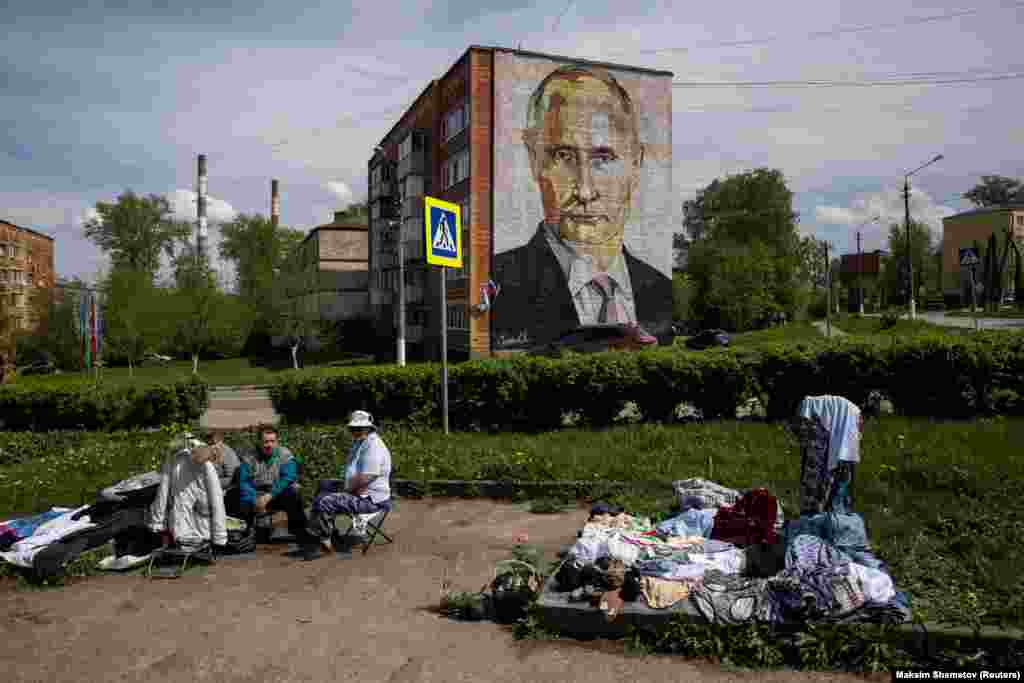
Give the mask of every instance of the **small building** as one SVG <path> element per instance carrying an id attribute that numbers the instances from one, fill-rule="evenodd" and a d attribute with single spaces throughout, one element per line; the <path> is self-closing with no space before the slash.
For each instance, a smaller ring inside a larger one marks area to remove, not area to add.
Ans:
<path id="1" fill-rule="evenodd" d="M 335 212 L 334 222 L 313 228 L 287 261 L 284 269 L 285 295 L 295 308 L 295 313 L 312 322 L 311 331 L 306 340 L 307 346 L 314 351 L 320 346 L 315 332 L 325 323 L 369 315 L 368 246 L 368 225 L 343 216 L 344 212 Z"/>
<path id="2" fill-rule="evenodd" d="M 983 248 L 993 232 L 1004 236 L 1008 231 L 1019 246 L 1024 247 L 1024 204 L 1011 204 L 1007 205 L 986 207 L 960 213 L 943 219 L 942 287 L 946 299 L 956 298 L 962 303 L 969 301 L 969 269 L 960 267 L 959 252 L 961 248 L 972 247 L 976 241 Z"/>
<path id="3" fill-rule="evenodd" d="M 3 310 L 2 314 L 10 320 L 12 332 L 39 331 L 45 328 L 45 318 L 40 317 L 31 307 L 33 295 L 39 290 L 52 291 L 55 285 L 54 238 L 30 228 L 20 226 L 0 218 L 0 306 Z"/>

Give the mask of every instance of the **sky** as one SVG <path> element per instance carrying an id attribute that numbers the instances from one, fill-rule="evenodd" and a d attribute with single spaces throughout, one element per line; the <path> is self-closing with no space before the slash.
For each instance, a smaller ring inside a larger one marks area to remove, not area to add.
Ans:
<path id="1" fill-rule="evenodd" d="M 0 25 L 7 26 L 0 53 L 0 218 L 55 236 L 57 275 L 92 280 L 109 261 L 82 233 L 97 201 L 113 201 L 123 190 L 166 195 L 180 218 L 195 219 L 196 156 L 207 154 L 211 241 L 218 243 L 217 221 L 230 220 L 237 212 L 270 214 L 270 179 L 280 179 L 281 224 L 306 230 L 332 220 L 332 212 L 366 196 L 366 162 L 373 149 L 430 80 L 443 74 L 470 44 L 503 46 L 672 71 L 681 85 L 673 89 L 673 181 L 681 203 L 716 178 L 762 166 L 781 169 L 793 193 L 802 233 L 830 241 L 839 254 L 854 250 L 859 226 L 864 250 L 884 248 L 890 222 L 902 220 L 903 175 L 941 153 L 945 158 L 912 176 L 911 211 L 940 237 L 942 217 L 971 207 L 959 197 L 987 174 L 1024 178 L 1024 78 L 992 79 L 1024 71 L 1019 46 L 1024 0 L 962 0 L 807 0 L 771 3 L 730 0 L 708 3 L 570 1 L 350 2 L 257 4 L 219 0 L 8 1 L 0 11 Z M 973 82 L 852 87 L 783 87 L 777 81 L 876 81 L 922 77 Z M 736 82 L 776 83 L 770 86 L 736 87 Z"/>

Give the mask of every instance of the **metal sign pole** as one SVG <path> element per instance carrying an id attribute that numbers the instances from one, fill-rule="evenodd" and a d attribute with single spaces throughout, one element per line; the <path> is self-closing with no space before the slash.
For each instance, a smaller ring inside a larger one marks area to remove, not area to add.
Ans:
<path id="1" fill-rule="evenodd" d="M 441 382 L 443 431 L 447 435 L 449 431 L 448 392 L 447 340 L 447 317 L 446 294 L 446 268 L 442 265 L 439 269 L 440 275 L 441 315 L 441 345 L 442 367 Z"/>

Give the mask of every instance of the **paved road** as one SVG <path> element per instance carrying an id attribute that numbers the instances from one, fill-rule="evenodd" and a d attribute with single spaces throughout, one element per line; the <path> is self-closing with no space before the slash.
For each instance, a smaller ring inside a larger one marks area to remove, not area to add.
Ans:
<path id="1" fill-rule="evenodd" d="M 265 389 L 253 388 L 233 388 L 215 387 L 211 390 L 209 407 L 200 420 L 200 426 L 205 429 L 215 429 L 236 430 L 266 423 L 277 424 L 281 417 L 275 412 L 268 393 Z"/>
<path id="2" fill-rule="evenodd" d="M 975 326 L 974 320 L 966 317 L 950 316 L 941 311 L 922 311 L 917 314 L 918 318 L 933 324 L 948 327 L 971 328 Z M 1024 328 L 1024 319 L 984 318 L 979 318 L 980 329 L 1007 328 Z M 880 317 L 880 314 L 868 314 L 864 317 Z"/>

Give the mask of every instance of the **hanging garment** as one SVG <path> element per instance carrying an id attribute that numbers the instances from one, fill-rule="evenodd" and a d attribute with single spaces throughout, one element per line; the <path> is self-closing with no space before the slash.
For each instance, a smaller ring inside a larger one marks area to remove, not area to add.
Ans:
<path id="1" fill-rule="evenodd" d="M 217 473 L 209 458 L 212 452 L 198 449 L 192 452 L 181 450 L 167 458 L 161 471 L 161 483 L 155 500 L 150 508 L 149 526 L 153 532 L 160 533 L 166 530 L 172 533 L 176 543 L 183 546 L 199 546 L 208 541 L 221 547 L 227 543 L 226 517 L 223 494 Z"/>
<path id="2" fill-rule="evenodd" d="M 83 517 L 77 520 L 72 519 L 76 512 L 85 508 L 84 506 L 76 510 L 66 512 L 38 527 L 32 535 L 12 545 L 9 551 L 0 553 L 0 556 L 8 562 L 26 568 L 32 568 L 35 556 L 44 548 L 72 534 L 92 527 L 93 524 L 88 517 Z"/>
<path id="3" fill-rule="evenodd" d="M 653 609 L 667 609 L 686 599 L 690 594 L 691 590 L 695 584 L 691 581 L 668 580 L 650 576 L 640 576 L 640 590 L 649 607 Z"/>
<path id="4" fill-rule="evenodd" d="M 741 497 L 734 506 L 722 506 L 715 517 L 711 535 L 711 539 L 724 541 L 742 547 L 755 543 L 775 543 L 777 538 L 776 525 L 779 508 L 777 499 L 765 489 L 754 489 Z"/>
<path id="5" fill-rule="evenodd" d="M 855 464 L 860 461 L 860 442 L 862 427 L 861 410 L 849 400 L 838 396 L 805 397 L 799 406 L 796 424 L 801 443 L 801 513 L 818 513 L 831 510 L 846 512 L 852 507 L 851 490 Z"/>
<path id="6" fill-rule="evenodd" d="M 65 514 L 70 508 L 59 508 L 55 507 L 46 512 L 24 518 L 13 519 L 0 523 L 0 549 L 8 548 L 17 542 L 29 537 L 42 525 Z"/>

